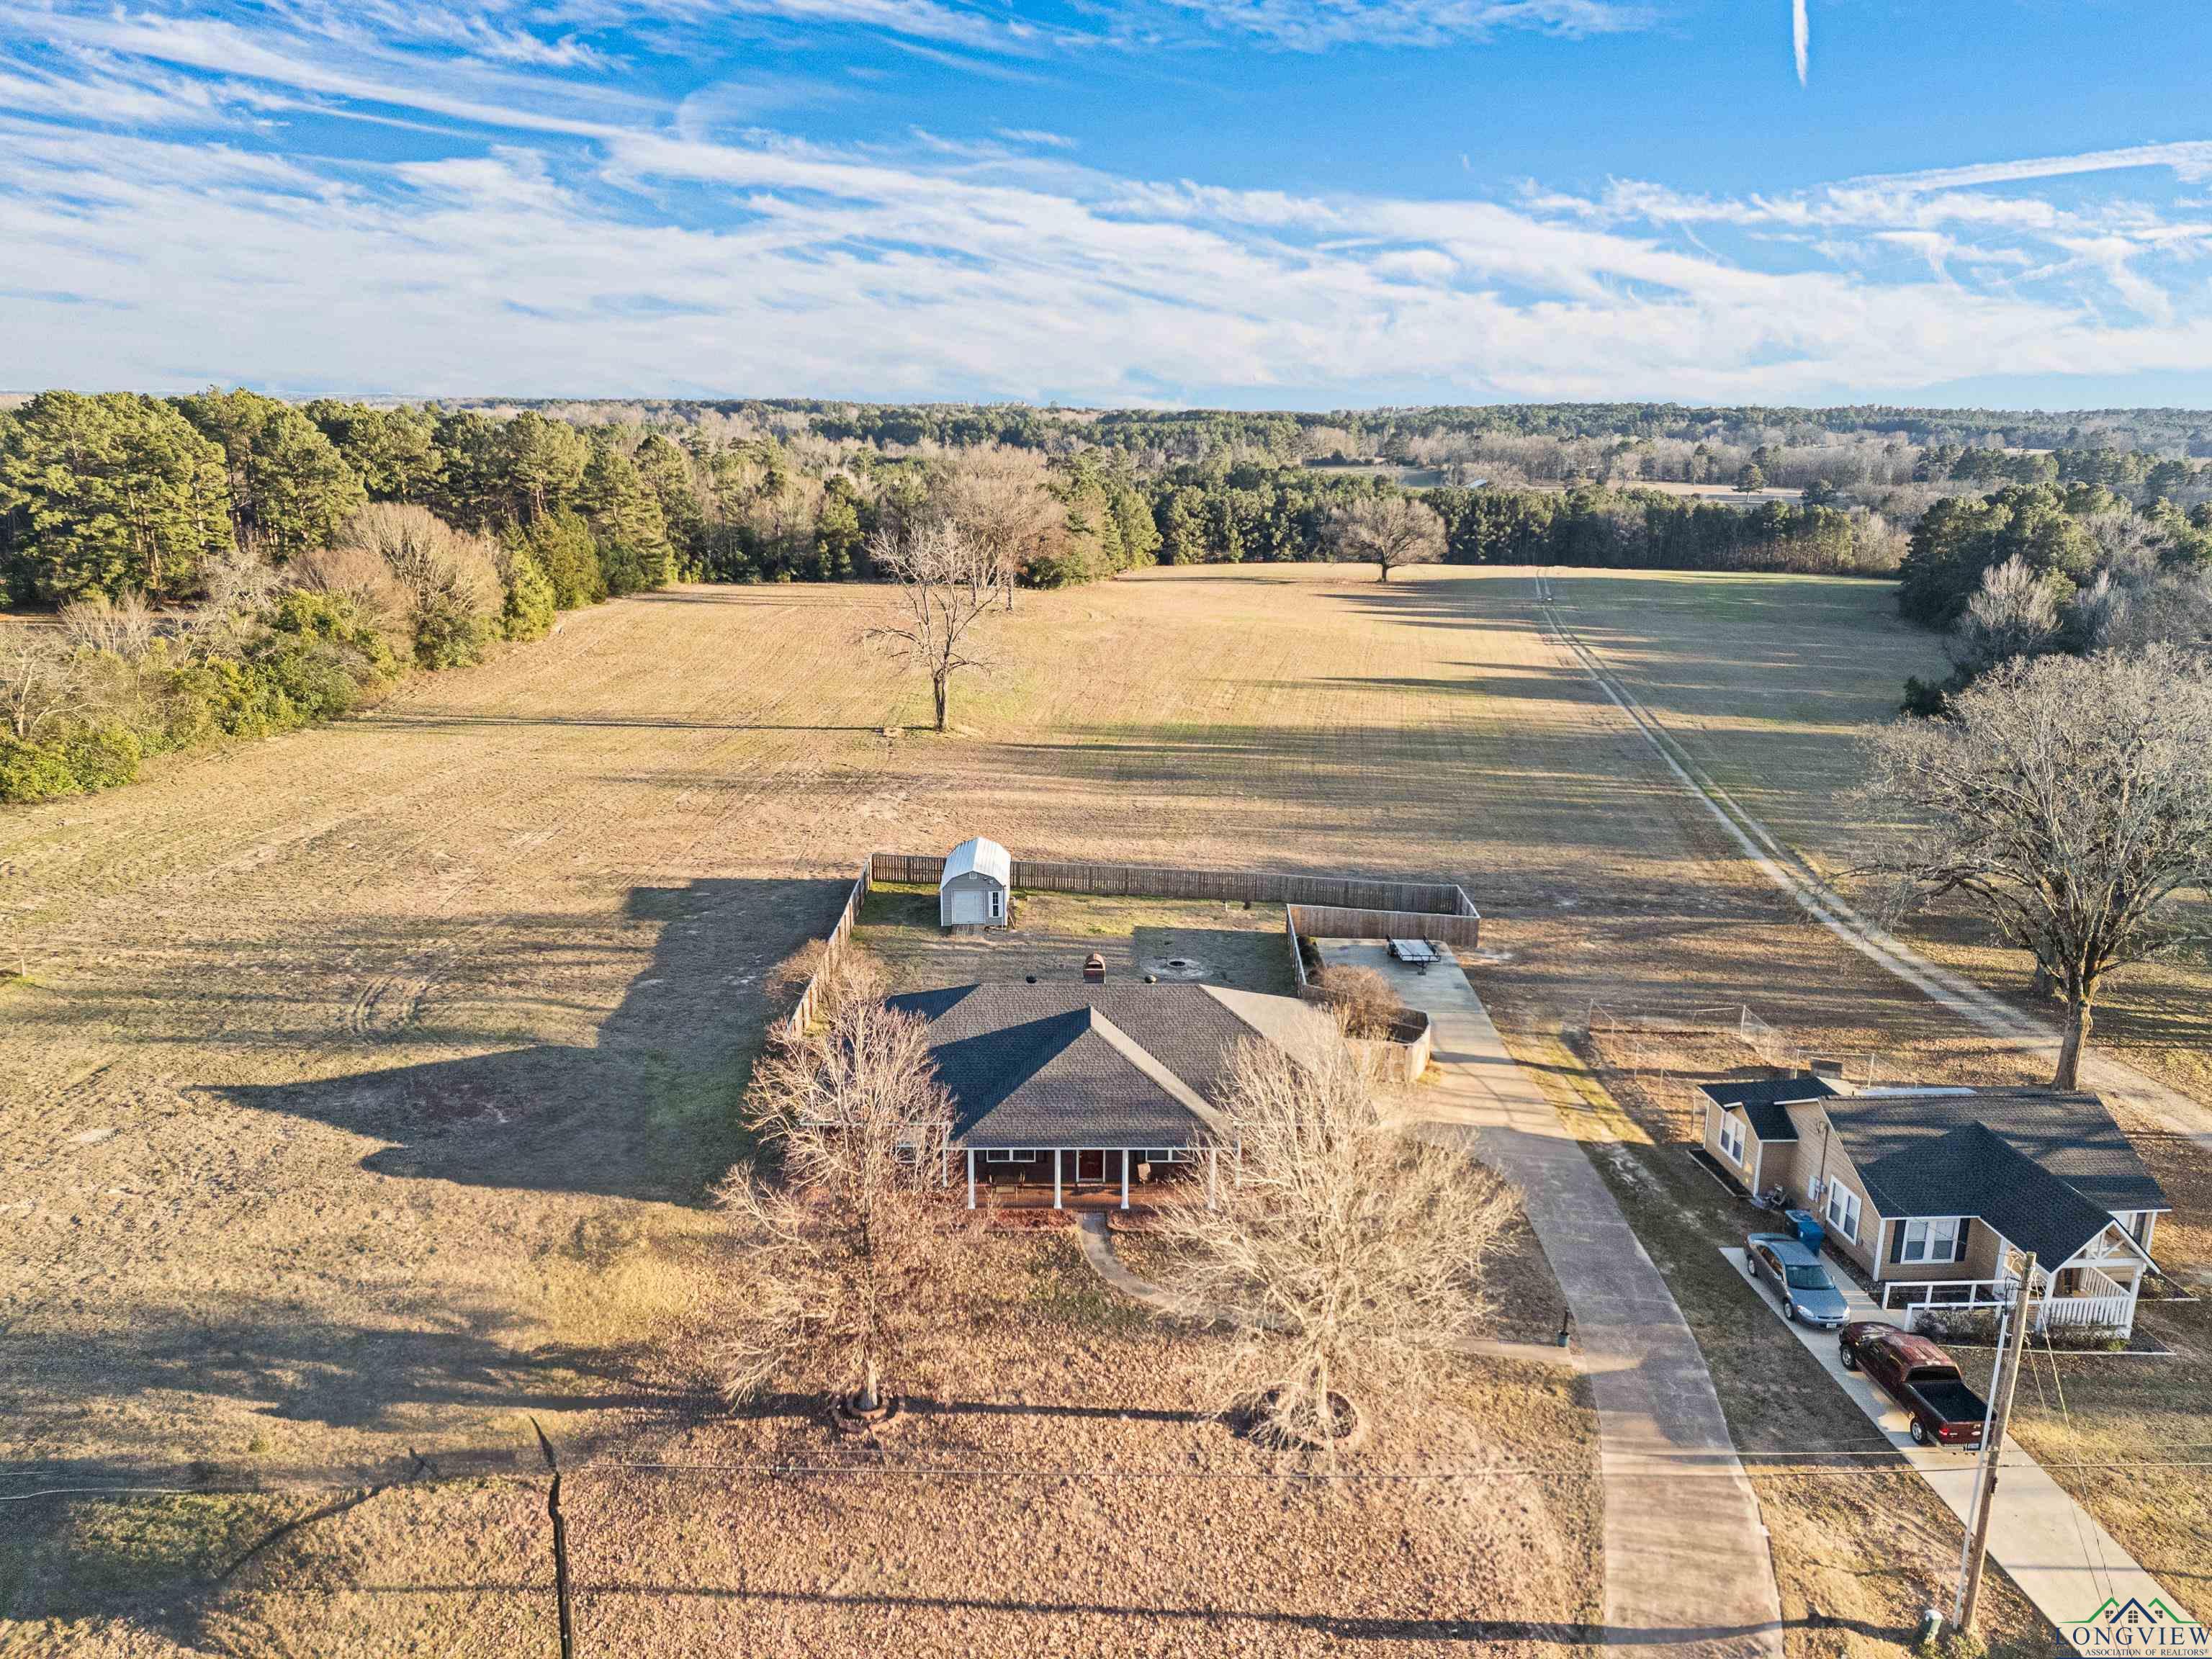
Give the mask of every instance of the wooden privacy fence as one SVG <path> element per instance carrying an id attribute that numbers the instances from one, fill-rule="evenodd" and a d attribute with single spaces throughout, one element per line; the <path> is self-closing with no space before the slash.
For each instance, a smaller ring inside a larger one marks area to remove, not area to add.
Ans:
<path id="1" fill-rule="evenodd" d="M 1370 939 L 1426 939 L 1472 948 L 1479 944 L 1480 919 L 1474 914 L 1448 915 L 1404 909 L 1384 909 L 1291 902 L 1286 908 L 1294 931 L 1308 937 Z"/>
<path id="2" fill-rule="evenodd" d="M 1143 866 L 1016 860 L 1011 866 L 1013 888 L 1104 896 L 1283 904 L 1299 995 L 1312 997 L 1297 944 L 1298 936 L 1364 939 L 1424 938 L 1474 949 L 1480 942 L 1480 915 L 1456 883 L 1409 883 L 1358 878 Z M 943 878 L 943 857 L 875 852 L 864 860 L 844 908 L 826 940 L 823 958 L 781 1028 L 787 1040 L 801 1036 L 813 1021 L 822 981 L 844 946 L 873 882 L 934 884 Z"/>
<path id="3" fill-rule="evenodd" d="M 1471 948 L 1478 944 L 1480 915 L 1470 899 L 1456 883 L 1407 883 L 1359 878 L 1145 866 L 1015 860 L 1010 877 L 1014 889 L 1118 896 L 1278 903 L 1300 907 L 1331 925 L 1300 929 L 1329 937 L 1425 937 Z M 943 858 L 878 852 L 871 856 L 869 869 L 876 881 L 933 884 L 942 878 Z M 1334 925 L 1354 916 L 1391 917 L 1396 931 L 1379 932 L 1380 923 Z"/>
<path id="4" fill-rule="evenodd" d="M 871 886 L 871 860 L 864 860 L 838 918 L 827 936 L 823 957 L 783 1024 L 782 1034 L 787 1041 L 796 1041 L 812 1024 L 823 978 L 846 945 Z"/>

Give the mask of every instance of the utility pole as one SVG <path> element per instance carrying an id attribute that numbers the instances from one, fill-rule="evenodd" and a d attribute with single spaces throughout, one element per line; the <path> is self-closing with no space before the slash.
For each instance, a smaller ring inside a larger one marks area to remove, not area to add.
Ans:
<path id="1" fill-rule="evenodd" d="M 574 1650 L 570 1587 L 565 1520 L 561 1504 L 562 1478 L 555 1451 L 533 1416 L 530 1420 L 551 1477 L 548 1504 L 554 1548 L 560 1659 L 574 1659 Z"/>
<path id="2" fill-rule="evenodd" d="M 2038 1258 L 2029 1252 L 2010 1314 L 2009 1330 L 2001 1334 L 1996 1366 L 1992 1376 L 1981 1462 L 1976 1482 L 1977 1502 L 1971 1509 L 1972 1523 L 1961 1565 L 1961 1579 L 1953 1623 L 1956 1631 L 1972 1632 L 1985 1561 L 1987 1539 L 1998 1470 L 2031 1312 L 2032 1287 Z"/>

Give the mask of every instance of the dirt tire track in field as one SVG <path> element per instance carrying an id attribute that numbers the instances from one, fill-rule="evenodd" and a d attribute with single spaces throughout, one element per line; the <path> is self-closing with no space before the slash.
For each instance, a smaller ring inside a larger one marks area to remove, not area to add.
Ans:
<path id="1" fill-rule="evenodd" d="M 1683 787 L 1702 805 L 1752 863 L 1819 925 L 1886 971 L 1946 1009 L 2006 1042 L 2056 1058 L 2061 1037 L 2048 1024 L 2018 1011 L 1981 987 L 1930 962 L 1855 909 L 1707 774 L 1649 709 L 1607 667 L 1598 653 L 1565 621 L 1546 573 L 1535 576 L 1539 611 L 1560 646 L 1640 732 Z M 2109 1055 L 2093 1052 L 2083 1060 L 2087 1080 L 2132 1106 L 2170 1133 L 2212 1151 L 2212 1111 Z"/>

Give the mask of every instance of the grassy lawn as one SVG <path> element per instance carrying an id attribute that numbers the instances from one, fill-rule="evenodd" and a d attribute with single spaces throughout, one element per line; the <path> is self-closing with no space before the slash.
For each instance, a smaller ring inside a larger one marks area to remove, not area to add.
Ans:
<path id="1" fill-rule="evenodd" d="M 1366 1401 L 1378 1437 L 1357 1464 L 1381 1479 L 1303 1480 L 1304 1461 L 1258 1449 L 1208 1414 L 1198 1383 L 1218 1337 L 1164 1326 L 1103 1290 L 1067 1234 L 975 1233 L 947 1234 L 959 1265 L 936 1344 L 901 1379 L 908 1409 L 876 1443 L 843 1442 L 796 1397 L 661 1431 L 625 1452 L 583 1460 L 564 1486 L 580 1635 L 588 1651 L 884 1652 L 931 1656 L 1001 1651 L 1415 1654 L 1455 1640 L 1529 1656 L 1582 1646 L 1598 1609 L 1600 1513 L 1587 1390 L 1556 1370 L 1462 1360 L 1437 1394 Z M 522 1477 L 404 1484 L 270 1538 L 271 1528 L 303 1512 L 298 1499 L 183 1500 L 72 1510 L 17 1597 L 85 1653 L 143 1653 L 147 1638 L 234 1652 L 328 1651 L 328 1632 L 348 1632 L 349 1650 L 502 1656 L 550 1639 L 551 1601 L 541 1485 Z"/>

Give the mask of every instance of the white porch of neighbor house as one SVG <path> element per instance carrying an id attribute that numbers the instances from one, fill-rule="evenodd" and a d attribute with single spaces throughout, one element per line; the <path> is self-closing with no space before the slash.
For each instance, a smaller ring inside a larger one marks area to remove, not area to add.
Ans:
<path id="1" fill-rule="evenodd" d="M 964 1180 L 966 1207 L 1036 1207 L 1129 1210 L 1169 1183 L 1203 1178 L 1211 1203 L 1218 1181 L 1218 1151 L 1212 1147 L 1075 1148 L 969 1148 L 946 1153 L 944 1185 L 951 1186 L 957 1158 Z"/>
<path id="2" fill-rule="evenodd" d="M 2035 1332 L 2069 1328 L 2110 1329 L 2124 1337 L 2130 1335 L 2142 1279 L 2142 1266 L 2123 1279 L 2077 1259 L 2049 1274 L 2039 1266 L 2035 1275 Z M 1907 1329 L 1917 1329 L 1923 1317 L 2008 1308 L 2019 1295 L 2020 1283 L 2017 1273 L 1993 1279 L 1938 1280 L 1890 1280 L 1881 1284 L 1881 1306 L 1904 1311 Z"/>

